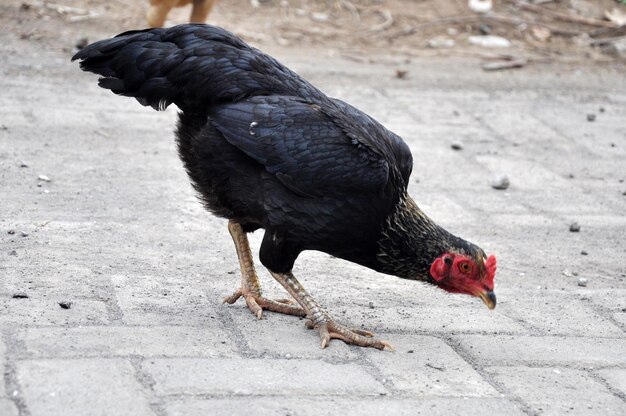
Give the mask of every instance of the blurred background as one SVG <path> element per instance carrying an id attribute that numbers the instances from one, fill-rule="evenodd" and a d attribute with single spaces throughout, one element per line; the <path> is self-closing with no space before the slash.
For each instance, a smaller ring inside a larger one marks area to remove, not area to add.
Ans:
<path id="1" fill-rule="evenodd" d="M 568 63 L 623 64 L 626 58 L 626 0 L 322 0 L 214 0 L 215 4 L 207 19 L 207 23 L 219 25 L 232 31 L 262 49 L 315 47 L 360 62 L 370 62 L 385 56 L 475 56 L 481 59 L 484 70 L 495 70 L 525 66 L 534 62 L 555 61 Z M 70 52 L 89 42 L 126 30 L 148 27 L 146 16 L 150 7 L 150 0 L 3 0 L 0 5 L 0 24 L 9 35 L 43 43 L 53 48 L 62 48 Z M 189 22 L 192 4 L 162 12 L 166 26 Z M 163 2 L 188 0 L 152 0 L 154 7 L 163 7 Z"/>

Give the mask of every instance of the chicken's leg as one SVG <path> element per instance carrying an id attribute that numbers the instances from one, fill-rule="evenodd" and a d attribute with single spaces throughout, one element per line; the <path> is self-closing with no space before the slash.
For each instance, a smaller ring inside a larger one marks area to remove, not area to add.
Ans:
<path id="1" fill-rule="evenodd" d="M 371 332 L 358 329 L 349 329 L 337 324 L 323 308 L 316 302 L 295 277 L 291 272 L 285 273 L 275 273 L 270 271 L 273 277 L 291 294 L 307 313 L 308 320 L 307 327 L 318 331 L 321 338 L 321 347 L 325 348 L 332 339 L 340 339 L 349 344 L 365 347 L 373 347 L 381 350 L 387 348 L 393 351 L 393 348 L 389 342 L 374 338 Z"/>
<path id="2" fill-rule="evenodd" d="M 193 0 L 193 5 L 192 12 L 190 20 L 190 23 L 205 23 L 209 14 L 217 0 Z"/>
<path id="3" fill-rule="evenodd" d="M 239 260 L 242 277 L 242 283 L 240 288 L 232 295 L 224 299 L 225 303 L 232 304 L 243 296 L 249 309 L 261 320 L 263 309 L 303 317 L 307 315 L 303 309 L 293 304 L 291 300 L 284 299 L 278 300 L 272 300 L 262 297 L 262 293 L 260 283 L 256 274 L 252 255 L 246 234 L 239 223 L 231 220 L 228 225 L 229 231 L 233 239 Z"/>

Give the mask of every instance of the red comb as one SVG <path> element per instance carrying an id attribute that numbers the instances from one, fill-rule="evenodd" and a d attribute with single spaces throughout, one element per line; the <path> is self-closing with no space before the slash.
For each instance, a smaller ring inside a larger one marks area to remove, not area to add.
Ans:
<path id="1" fill-rule="evenodd" d="M 496 264 L 496 256 L 492 255 L 488 257 L 485 263 L 486 272 L 485 281 L 486 286 L 492 291 L 494 287 L 494 280 L 497 267 Z"/>

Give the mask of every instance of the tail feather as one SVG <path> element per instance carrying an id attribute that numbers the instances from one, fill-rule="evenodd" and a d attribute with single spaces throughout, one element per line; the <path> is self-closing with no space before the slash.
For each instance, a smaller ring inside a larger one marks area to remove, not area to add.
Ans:
<path id="1" fill-rule="evenodd" d="M 320 92 L 297 75 L 270 57 L 251 47 L 229 32 L 213 26 L 197 24 L 176 26 L 168 29 L 153 29 L 125 32 L 113 38 L 96 42 L 79 51 L 71 60 L 80 60 L 81 69 L 101 75 L 99 85 L 117 94 L 136 98 L 141 104 L 161 110 L 173 103 L 184 111 L 199 111 L 215 103 L 233 101 L 250 96 L 277 93 L 283 95 L 320 95 Z"/>

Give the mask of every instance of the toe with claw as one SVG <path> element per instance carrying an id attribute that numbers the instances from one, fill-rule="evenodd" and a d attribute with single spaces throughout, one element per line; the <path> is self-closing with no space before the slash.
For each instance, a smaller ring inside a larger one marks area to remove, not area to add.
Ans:
<path id="1" fill-rule="evenodd" d="M 295 305 L 294 302 L 288 299 L 282 299 L 274 300 L 265 298 L 259 293 L 255 293 L 246 289 L 240 288 L 232 295 L 225 298 L 223 303 L 233 304 L 241 297 L 243 297 L 249 309 L 258 319 L 262 319 L 263 310 L 267 310 L 275 312 L 303 317 L 307 315 L 301 307 Z"/>
<path id="2" fill-rule="evenodd" d="M 393 347 L 389 342 L 375 338 L 372 332 L 360 329 L 349 329 L 336 323 L 331 318 L 327 318 L 316 325 L 309 318 L 305 322 L 306 327 L 310 329 L 316 329 L 320 335 L 321 341 L 321 348 L 325 348 L 329 343 L 331 339 L 339 339 L 348 344 L 364 347 L 370 347 L 382 350 L 386 348 L 391 351 L 395 351 Z"/>

